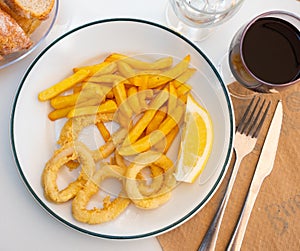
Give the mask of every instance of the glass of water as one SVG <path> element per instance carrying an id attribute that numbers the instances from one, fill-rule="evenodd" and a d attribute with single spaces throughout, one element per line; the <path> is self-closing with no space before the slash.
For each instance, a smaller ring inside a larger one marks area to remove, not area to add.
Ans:
<path id="1" fill-rule="evenodd" d="M 200 41 L 208 37 L 215 28 L 218 25 L 229 19 L 234 14 L 238 11 L 244 1 L 245 0 L 169 0 L 169 4 L 167 8 L 166 15 L 166 19 L 168 26 L 174 30 L 190 39 L 195 42 Z"/>

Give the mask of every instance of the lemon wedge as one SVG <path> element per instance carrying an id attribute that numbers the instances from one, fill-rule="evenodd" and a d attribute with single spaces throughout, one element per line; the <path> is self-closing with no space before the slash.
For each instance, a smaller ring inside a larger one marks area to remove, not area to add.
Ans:
<path id="1" fill-rule="evenodd" d="M 210 155 L 212 147 L 213 141 L 213 127 L 211 118 L 208 112 L 190 95 L 189 95 L 187 99 L 186 110 L 184 121 L 184 125 L 178 159 L 176 167 L 175 177 L 177 181 L 193 183 L 196 179 L 203 171 Z"/>

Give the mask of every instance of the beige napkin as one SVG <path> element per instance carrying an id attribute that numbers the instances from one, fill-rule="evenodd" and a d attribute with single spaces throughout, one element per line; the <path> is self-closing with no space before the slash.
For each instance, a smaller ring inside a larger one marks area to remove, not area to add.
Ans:
<path id="1" fill-rule="evenodd" d="M 299 236 L 300 228 L 300 153 L 300 83 L 281 90 L 280 95 L 264 95 L 273 100 L 272 105 L 272 111 L 274 111 L 276 103 L 276 99 L 281 95 L 283 103 L 284 116 L 280 139 L 274 166 L 272 173 L 264 181 L 252 212 L 242 246 L 242 250 L 300 250 L 300 240 Z M 196 250 L 201 242 L 209 226 L 224 192 L 224 189 L 228 179 L 228 172 L 219 188 L 213 197 L 203 209 L 190 220 L 176 229 L 157 237 L 164 251 L 186 250 L 191 251 Z M 244 158 L 226 211 L 224 217 L 217 244 L 217 250 L 225 250 L 241 210 L 254 170 L 272 114 L 271 111 L 268 117 L 268 121 L 262 130 L 254 151 Z M 239 121 L 250 99 L 239 99 L 232 97 L 237 122 Z M 230 86 L 238 92 L 241 87 L 235 83 Z"/>

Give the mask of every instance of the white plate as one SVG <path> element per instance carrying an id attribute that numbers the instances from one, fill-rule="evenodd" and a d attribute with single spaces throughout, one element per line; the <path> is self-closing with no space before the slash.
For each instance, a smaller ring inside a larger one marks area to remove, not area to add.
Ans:
<path id="1" fill-rule="evenodd" d="M 11 118 L 11 138 L 13 151 L 19 172 L 27 187 L 39 204 L 58 220 L 74 229 L 90 235 L 113 239 L 132 239 L 153 236 L 166 232 L 180 225 L 201 209 L 210 199 L 221 182 L 228 166 L 232 150 L 234 131 L 234 119 L 232 105 L 227 90 L 215 68 L 201 50 L 184 38 L 163 26 L 146 21 L 130 19 L 111 19 L 86 24 L 71 31 L 56 40 L 39 55 L 28 69 L 17 92 Z M 201 103 L 211 114 L 214 127 L 214 140 L 212 152 L 206 167 L 199 179 L 192 184 L 181 184 L 174 189 L 171 199 L 165 205 L 153 210 L 143 210 L 131 205 L 117 219 L 107 223 L 98 225 L 89 225 L 78 222 L 72 217 L 70 203 L 59 205 L 51 203 L 45 199 L 41 183 L 41 176 L 45 163 L 52 155 L 56 145 L 59 123 L 50 122 L 47 116 L 50 110 L 49 104 L 39 102 L 37 98 L 39 92 L 50 86 L 70 74 L 73 67 L 81 65 L 85 65 L 100 61 L 111 52 L 117 52 L 129 55 L 147 54 L 149 58 L 155 58 L 156 56 L 169 55 L 178 60 L 189 54 L 191 55 L 191 64 L 199 71 L 188 81 L 193 87 L 193 91 Z"/>

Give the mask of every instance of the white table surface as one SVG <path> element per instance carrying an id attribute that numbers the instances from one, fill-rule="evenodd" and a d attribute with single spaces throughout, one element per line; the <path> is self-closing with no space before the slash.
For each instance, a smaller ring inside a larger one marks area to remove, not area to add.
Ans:
<path id="1" fill-rule="evenodd" d="M 85 235 L 67 227 L 50 216 L 34 199 L 24 185 L 17 171 L 10 145 L 10 119 L 13 100 L 20 81 L 26 69 L 32 61 L 43 48 L 57 37 L 66 31 L 88 22 L 101 19 L 120 17 L 131 17 L 153 21 L 165 25 L 165 9 L 167 5 L 167 0 L 153 0 L 149 1 L 135 0 L 112 0 L 108 1 L 100 0 L 61 0 L 58 17 L 54 28 L 44 43 L 33 53 L 21 61 L 7 68 L 0 70 L 0 107 L 1 111 L 0 124 L 0 196 L 1 200 L 0 213 L 0 250 L 84 250 L 127 250 L 160 251 L 161 247 L 155 238 L 131 241 L 113 241 Z M 228 47 L 231 39 L 236 30 L 245 22 L 264 11 L 275 9 L 286 10 L 300 15 L 300 2 L 296 0 L 246 0 L 239 12 L 230 20 L 224 24 L 208 39 L 198 44 L 216 66 Z"/>

